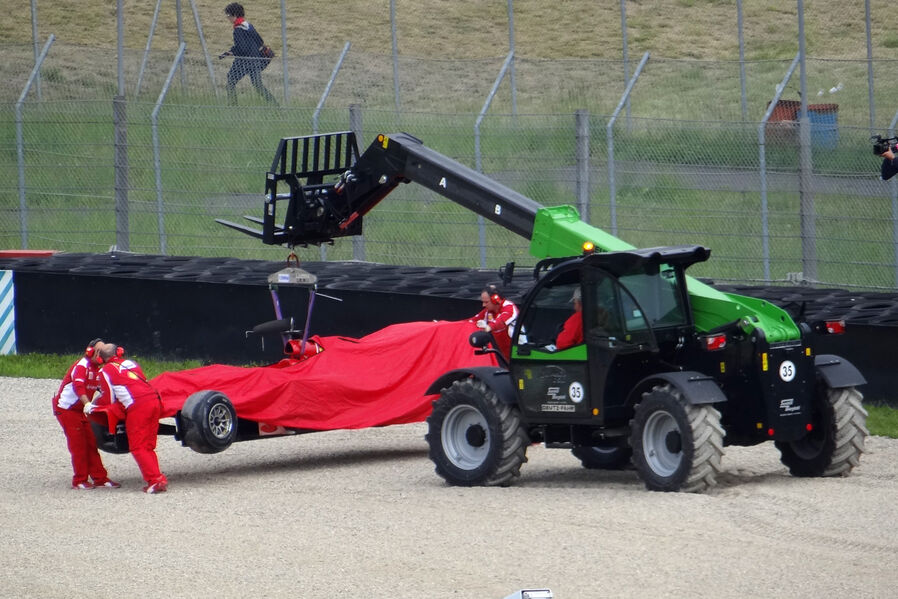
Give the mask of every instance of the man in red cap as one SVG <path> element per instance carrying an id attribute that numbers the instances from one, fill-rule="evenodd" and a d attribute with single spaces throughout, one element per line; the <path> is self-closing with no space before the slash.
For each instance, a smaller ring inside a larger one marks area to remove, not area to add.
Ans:
<path id="1" fill-rule="evenodd" d="M 102 364 L 99 380 L 99 389 L 104 400 L 123 409 L 130 452 L 135 460 L 146 483 L 143 491 L 150 494 L 166 492 L 168 480 L 160 470 L 157 456 L 155 452 L 161 408 L 161 399 L 158 393 L 148 382 L 140 366 L 132 360 L 124 358 L 123 348 L 107 343 L 98 353 Z"/>
<path id="2" fill-rule="evenodd" d="M 475 323 L 478 328 L 493 334 L 497 347 L 507 359 L 510 355 L 511 339 L 518 314 L 518 308 L 514 303 L 504 297 L 501 291 L 494 285 L 489 285 L 481 291 L 481 301 L 483 308 L 470 321 Z"/>
<path id="3" fill-rule="evenodd" d="M 96 440 L 84 410 L 84 406 L 89 404 L 98 387 L 99 369 L 99 350 L 105 345 L 100 338 L 91 341 L 85 349 L 85 354 L 68 369 L 60 386 L 53 398 L 53 411 L 65 434 L 73 468 L 72 488 L 80 490 L 92 489 L 96 487 L 111 488 L 119 488 L 120 484 L 109 479 L 97 448 Z"/>

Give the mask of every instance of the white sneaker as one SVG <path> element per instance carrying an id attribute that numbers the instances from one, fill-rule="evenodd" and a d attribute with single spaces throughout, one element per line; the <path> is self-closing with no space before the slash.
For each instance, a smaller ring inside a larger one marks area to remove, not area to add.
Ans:
<path id="1" fill-rule="evenodd" d="M 155 494 L 162 493 L 167 491 L 167 484 L 164 482 L 158 482 L 160 483 L 155 483 L 144 488 L 144 492 L 148 494 Z"/>

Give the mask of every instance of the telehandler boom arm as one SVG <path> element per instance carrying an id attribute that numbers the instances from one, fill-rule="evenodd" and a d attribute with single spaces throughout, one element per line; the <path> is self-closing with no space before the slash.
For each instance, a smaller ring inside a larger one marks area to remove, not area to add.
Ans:
<path id="1" fill-rule="evenodd" d="M 258 238 L 267 244 L 285 244 L 291 247 L 331 243 L 335 238 L 361 234 L 363 217 L 401 183 L 417 183 L 461 205 L 530 241 L 530 254 L 538 259 L 574 256 L 582 254 L 584 242 L 591 242 L 598 252 L 633 250 L 632 245 L 582 221 L 576 209 L 571 206 L 546 207 L 473 169 L 426 146 L 418 139 L 406 133 L 380 134 L 360 156 L 354 132 L 343 132 L 285 138 L 281 139 L 271 167 L 266 176 L 266 194 L 263 218 L 245 217 L 263 227 L 261 231 L 223 220 L 217 222 Z M 801 338 L 797 326 L 785 312 L 769 303 L 721 292 L 693 278 L 689 278 L 688 287 L 692 301 L 694 321 L 699 330 L 707 330 L 739 320 L 746 333 L 759 328 L 770 342 Z M 282 223 L 278 221 L 278 204 L 287 201 L 287 208 Z M 335 176 L 337 181 L 324 183 L 324 176 Z M 279 190 L 279 184 L 287 184 L 288 191 Z"/>

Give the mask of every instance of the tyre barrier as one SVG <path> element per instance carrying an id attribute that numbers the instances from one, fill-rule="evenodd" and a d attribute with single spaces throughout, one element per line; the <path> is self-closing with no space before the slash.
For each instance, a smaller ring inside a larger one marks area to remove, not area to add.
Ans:
<path id="1" fill-rule="evenodd" d="M 271 320 L 274 312 L 266 278 L 286 266 L 284 261 L 249 260 L 131 254 L 56 254 L 40 257 L 0 258 L 0 270 L 14 270 L 17 351 L 22 353 L 72 353 L 97 335 L 115 341 L 135 354 L 174 359 L 195 358 L 210 362 L 236 363 L 275 361 L 282 357 L 280 339 L 266 341 L 263 349 L 258 337 L 246 335 L 256 324 Z M 311 334 L 360 337 L 393 323 L 420 320 L 458 320 L 475 314 L 480 308 L 479 293 L 487 284 L 501 284 L 498 271 L 449 267 L 398 266 L 352 262 L 304 262 L 301 267 L 318 277 L 318 290 L 343 301 L 316 299 Z M 709 284 L 720 290 L 766 300 L 796 314 L 803 309 L 807 320 L 845 319 L 849 325 L 847 335 L 820 338 L 817 352 L 839 354 L 858 366 L 870 382 L 862 390 L 867 397 L 898 403 L 889 380 L 894 369 L 891 343 L 898 338 L 898 293 L 864 292 L 796 287 Z M 283 314 L 303 323 L 308 305 L 308 290 L 280 285 L 279 294 Z M 532 283 L 532 269 L 523 266 L 504 288 L 507 297 L 518 302 Z M 76 319 L 58 307 L 61 297 L 69 305 L 98 306 L 97 295 L 110 299 L 97 311 L 86 310 Z"/>

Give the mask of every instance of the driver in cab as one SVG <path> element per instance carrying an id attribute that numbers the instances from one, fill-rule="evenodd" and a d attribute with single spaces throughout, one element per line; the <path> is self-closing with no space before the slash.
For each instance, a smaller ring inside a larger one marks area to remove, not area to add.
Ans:
<path id="1" fill-rule="evenodd" d="M 573 292 L 571 300 L 575 312 L 564 322 L 561 332 L 558 334 L 555 345 L 555 350 L 558 351 L 580 344 L 584 342 L 583 333 L 582 306 L 581 290 L 578 286 Z"/>

